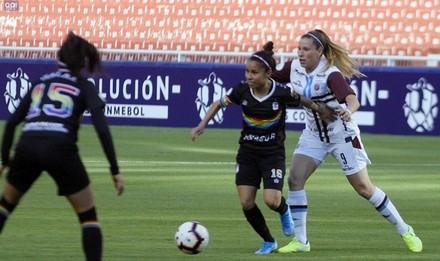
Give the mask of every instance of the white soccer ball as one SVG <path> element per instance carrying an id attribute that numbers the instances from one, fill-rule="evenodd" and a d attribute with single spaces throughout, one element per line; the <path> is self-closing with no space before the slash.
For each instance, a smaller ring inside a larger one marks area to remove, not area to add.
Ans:
<path id="1" fill-rule="evenodd" d="M 207 229 L 200 223 L 196 221 L 187 221 L 179 226 L 176 232 L 175 237 L 176 244 L 179 249 L 183 252 L 187 254 L 197 254 L 203 251 L 207 247 L 209 240 L 209 234 Z"/>

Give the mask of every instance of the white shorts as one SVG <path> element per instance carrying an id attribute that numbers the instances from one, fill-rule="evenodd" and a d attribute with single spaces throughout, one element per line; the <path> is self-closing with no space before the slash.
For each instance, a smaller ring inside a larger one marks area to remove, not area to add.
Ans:
<path id="1" fill-rule="evenodd" d="M 302 154 L 313 158 L 318 165 L 325 161 L 325 160 L 330 153 L 339 163 L 343 172 L 348 176 L 356 173 L 364 168 L 371 163 L 366 152 L 359 136 L 352 137 L 352 140 L 346 143 L 326 143 L 319 140 L 311 135 L 302 133 L 296 148 L 293 154 Z"/>

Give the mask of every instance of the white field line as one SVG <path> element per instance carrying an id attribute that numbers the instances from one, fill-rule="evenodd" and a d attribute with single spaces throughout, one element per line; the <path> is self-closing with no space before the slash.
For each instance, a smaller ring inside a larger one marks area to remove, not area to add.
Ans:
<path id="1" fill-rule="evenodd" d="M 235 165 L 235 162 L 203 162 L 189 161 L 191 162 L 185 161 L 146 161 L 136 160 L 132 161 L 126 160 L 120 160 L 119 163 L 128 164 L 140 164 L 161 165 L 165 164 L 174 165 Z M 440 163 L 373 163 L 372 166 L 412 166 L 433 167 L 439 167 Z M 105 164 L 108 161 L 94 160 L 84 160 L 85 163 L 101 163 Z M 337 163 L 325 163 L 322 165 L 336 166 L 339 164 Z"/>

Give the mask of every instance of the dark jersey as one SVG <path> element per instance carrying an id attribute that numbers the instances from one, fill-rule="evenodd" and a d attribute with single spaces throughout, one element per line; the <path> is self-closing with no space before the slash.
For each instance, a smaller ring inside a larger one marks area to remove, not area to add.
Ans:
<path id="1" fill-rule="evenodd" d="M 24 136 L 31 135 L 31 136 L 64 135 L 75 141 L 77 140 L 77 133 L 81 118 L 86 109 L 91 111 L 98 108 L 103 109 L 105 104 L 99 96 L 96 89 L 93 84 L 85 79 L 74 76 L 66 69 L 60 69 L 53 73 L 44 75 L 37 81 L 32 86 L 30 90 L 21 102 L 23 105 L 18 108 L 16 113 L 18 118 L 25 116 L 25 122 L 22 131 Z"/>
<path id="2" fill-rule="evenodd" d="M 243 126 L 239 143 L 243 146 L 248 148 L 260 150 L 268 150 L 280 148 L 284 149 L 286 108 L 287 106 L 294 107 L 299 106 L 300 102 L 300 95 L 293 92 L 287 87 L 272 80 L 272 86 L 268 93 L 265 97 L 261 98 L 256 97 L 247 83 L 241 83 L 234 87 L 230 93 L 224 96 L 221 100 L 221 104 L 225 107 L 232 103 L 242 106 Z"/>
<path id="3" fill-rule="evenodd" d="M 9 164 L 9 151 L 12 145 L 15 128 L 20 122 L 24 121 L 22 132 L 22 137 L 57 137 L 73 143 L 77 142 L 77 134 L 82 116 L 85 110 L 89 110 L 91 114 L 93 123 L 100 139 L 107 157 L 110 163 L 113 175 L 119 172 L 118 167 L 116 162 L 116 158 L 110 132 L 103 111 L 105 104 L 99 95 L 93 84 L 84 78 L 75 76 L 68 69 L 59 69 L 57 71 L 44 75 L 37 81 L 33 83 L 31 88 L 20 103 L 17 109 L 11 116 L 6 126 L 2 147 L 2 158 L 3 164 Z"/>

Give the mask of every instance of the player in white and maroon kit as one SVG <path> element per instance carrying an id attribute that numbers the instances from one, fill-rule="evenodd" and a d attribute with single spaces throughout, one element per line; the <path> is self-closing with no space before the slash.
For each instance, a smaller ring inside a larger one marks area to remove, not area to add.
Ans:
<path id="1" fill-rule="evenodd" d="M 285 129 L 286 107 L 291 106 L 297 107 L 301 104 L 318 112 L 325 117 L 335 114 L 334 110 L 319 105 L 304 97 L 304 99 L 284 85 L 278 83 L 270 78 L 270 74 L 275 68 L 276 63 L 273 57 L 273 42 L 265 44 L 265 50 L 253 54 L 249 59 L 246 66 L 246 81 L 234 86 L 231 92 L 211 104 L 209 109 L 202 121 L 190 132 L 193 140 L 204 132 L 205 127 L 221 108 L 234 104 L 241 106 L 243 118 L 243 127 L 239 141 L 240 146 L 237 154 L 236 177 L 235 181 L 243 212 L 247 220 L 263 241 L 262 247 L 255 254 L 269 254 L 277 249 L 277 242 L 271 234 L 262 213 L 256 203 L 256 194 L 262 182 L 264 191 L 263 193 L 264 201 L 269 208 L 279 213 L 284 234 L 289 237 L 293 232 L 293 224 L 289 209 L 282 194 L 285 172 Z"/>
<path id="2" fill-rule="evenodd" d="M 410 250 L 414 252 L 422 251 L 422 242 L 414 233 L 412 227 L 406 224 L 393 204 L 384 192 L 371 183 L 366 166 L 371 163 L 361 141 L 359 127 L 350 115 L 357 111 L 360 105 L 354 92 L 349 85 L 346 79 L 355 76 L 361 77 L 365 76 L 355 68 L 355 61 L 349 57 L 346 50 L 332 42 L 322 30 L 314 30 L 303 35 L 299 41 L 298 52 L 298 59 L 286 63 L 282 69 L 273 73 L 271 78 L 282 83 L 291 83 L 294 91 L 318 103 L 323 103 L 338 110 L 339 118 L 332 122 L 327 123 L 321 120 L 318 114 L 306 108 L 306 124 L 293 155 L 289 178 L 288 177 L 289 191 L 287 202 L 290 206 L 295 224 L 294 232 L 295 236 L 291 243 L 279 249 L 279 253 L 302 252 L 310 252 L 310 245 L 306 233 L 307 200 L 304 188 L 306 181 L 326 158 L 330 154 L 338 161 L 348 180 L 357 193 L 369 201 L 383 217 L 396 226 L 397 230 Z"/>
<path id="3" fill-rule="evenodd" d="M 82 75 L 83 69 L 92 72 L 99 71 L 101 66 L 99 54 L 96 48 L 87 41 L 71 32 L 61 47 L 58 53 L 58 70 L 44 75 L 34 82 L 32 87 L 20 103 L 17 109 L 10 117 L 5 127 L 2 146 L 2 164 L 0 168 L 0 175 L 7 166 L 9 170 L 3 192 L 0 199 L 0 233 L 8 218 L 18 204 L 23 195 L 28 191 L 41 174 L 45 171 L 53 178 L 57 185 L 59 195 L 65 196 L 69 201 L 77 215 L 81 225 L 83 250 L 87 260 L 101 261 L 102 249 L 102 238 L 100 226 L 97 216 L 93 192 L 87 172 L 80 157 L 76 143 L 81 119 L 86 109 L 90 112 L 92 121 L 110 165 L 111 176 L 118 194 L 122 194 L 124 187 L 124 182 L 119 170 L 111 134 L 104 113 L 105 102 L 100 98 L 95 86 Z M 19 141 L 16 146 L 14 158 L 10 160 L 10 150 L 13 144 L 15 128 L 24 121 Z"/>

